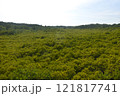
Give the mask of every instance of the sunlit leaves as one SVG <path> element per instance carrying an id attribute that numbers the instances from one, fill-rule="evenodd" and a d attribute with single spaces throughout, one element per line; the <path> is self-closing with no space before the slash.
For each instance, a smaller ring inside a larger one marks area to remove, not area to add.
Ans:
<path id="1" fill-rule="evenodd" d="M 24 80 L 33 79 L 37 80 L 49 79 L 47 80 L 54 79 L 56 80 L 61 79 L 61 80 L 66 79 L 68 80 L 71 79 L 83 80 L 88 79 L 86 80 L 92 79 L 96 80 L 97 79 L 120 79 L 120 72 L 119 74 L 120 68 L 120 28 L 118 27 L 112 26 L 108 28 L 102 28 L 105 26 L 98 28 L 79 29 L 73 28 L 67 28 L 45 27 L 34 25 L 28 26 L 30 25 L 10 25 L 4 26 L 1 23 L 0 28 L 0 79 L 26 79 Z"/>

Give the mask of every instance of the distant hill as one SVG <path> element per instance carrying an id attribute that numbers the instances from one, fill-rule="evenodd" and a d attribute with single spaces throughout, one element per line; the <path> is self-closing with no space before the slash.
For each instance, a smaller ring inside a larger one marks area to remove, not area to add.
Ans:
<path id="1" fill-rule="evenodd" d="M 75 28 L 86 29 L 97 28 L 101 28 L 114 27 L 120 27 L 120 24 L 111 24 L 113 25 L 107 24 L 90 24 L 86 25 L 74 26 L 44 26 L 36 24 L 32 24 L 18 23 L 6 22 L 2 22 L 1 20 L 0 25 L 0 29 L 1 31 L 1 26 L 6 28 L 7 29 L 12 29 L 10 28 L 19 29 L 26 29 L 39 30 L 46 28 Z"/>

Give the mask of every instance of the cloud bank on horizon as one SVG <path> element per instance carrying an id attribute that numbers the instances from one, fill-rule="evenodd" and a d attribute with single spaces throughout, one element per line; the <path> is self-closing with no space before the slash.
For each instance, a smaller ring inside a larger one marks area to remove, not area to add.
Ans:
<path id="1" fill-rule="evenodd" d="M 85 24 L 98 23 L 106 23 L 111 24 L 116 23 L 120 23 L 120 4 L 120 0 L 0 0 L 0 21 L 8 22 L 23 23 L 27 23 L 45 25 L 60 25 L 73 26 Z"/>

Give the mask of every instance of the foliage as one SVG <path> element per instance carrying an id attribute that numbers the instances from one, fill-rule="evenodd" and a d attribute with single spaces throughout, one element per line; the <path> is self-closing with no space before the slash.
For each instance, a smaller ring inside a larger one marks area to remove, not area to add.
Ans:
<path id="1" fill-rule="evenodd" d="M 35 79 L 36 80 L 45 80 L 43 79 L 52 80 L 71 80 L 69 79 L 78 80 L 110 80 L 117 79 L 115 80 L 120 80 L 120 28 L 120 24 L 108 25 L 92 24 L 88 26 L 88 25 L 74 27 L 56 26 L 47 26 L 24 24 L 20 24 L 8 23 L 0 22 L 0 79 L 14 79 L 31 80 Z"/>

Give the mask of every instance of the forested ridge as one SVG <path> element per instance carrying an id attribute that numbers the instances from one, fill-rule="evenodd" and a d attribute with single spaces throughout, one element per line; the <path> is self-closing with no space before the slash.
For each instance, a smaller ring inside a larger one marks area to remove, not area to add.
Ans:
<path id="1" fill-rule="evenodd" d="M 14 79 L 31 80 L 35 79 L 36 80 L 41 80 L 45 79 L 50 80 L 72 80 L 70 79 L 77 80 L 120 80 L 120 24 L 106 25 L 108 24 L 94 24 L 78 26 L 45 26 L 34 24 L 22 24 L 10 23 L 0 22 L 0 79 Z"/>

